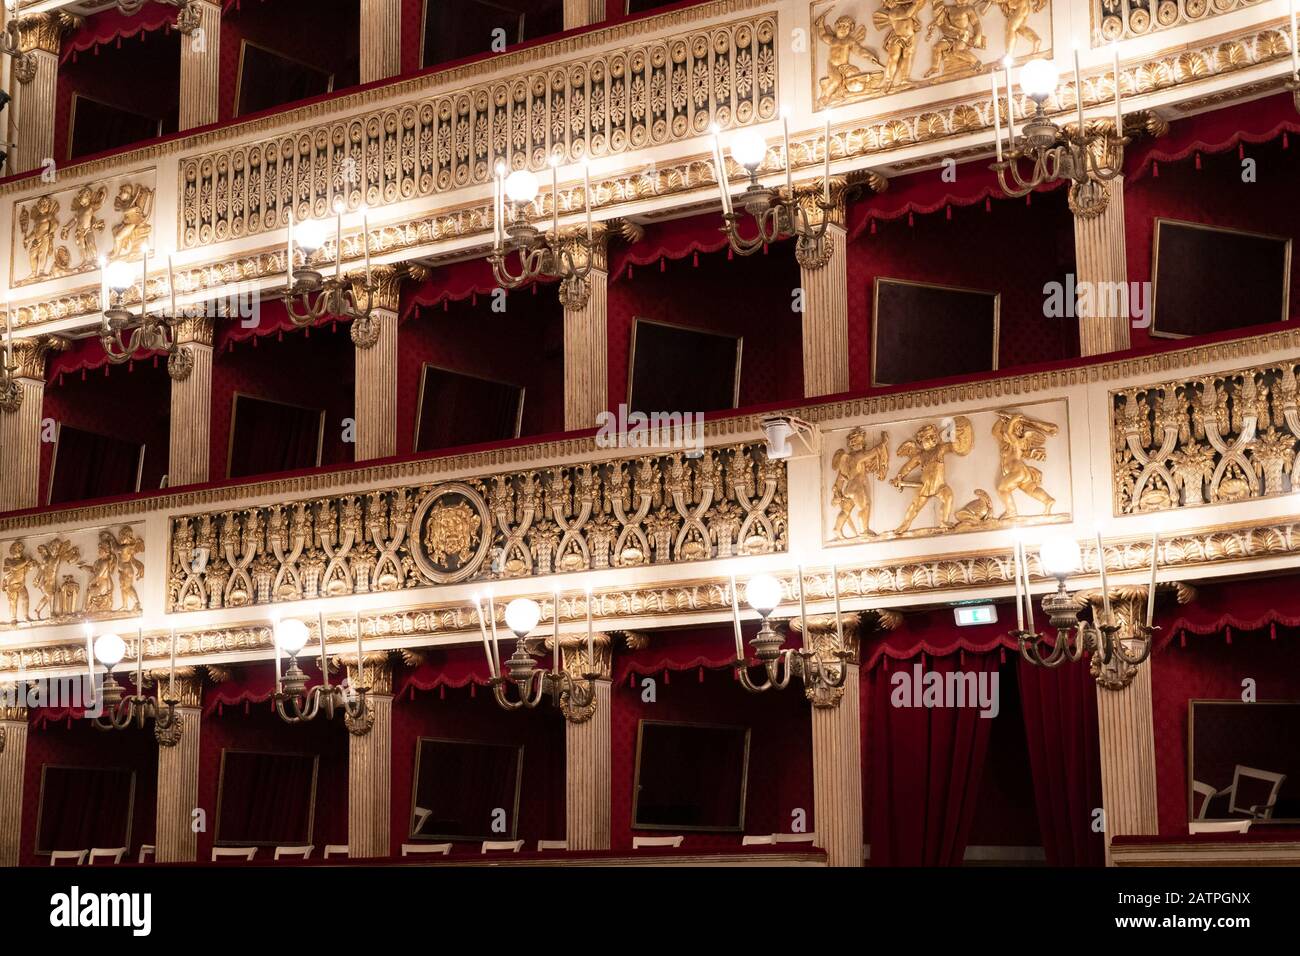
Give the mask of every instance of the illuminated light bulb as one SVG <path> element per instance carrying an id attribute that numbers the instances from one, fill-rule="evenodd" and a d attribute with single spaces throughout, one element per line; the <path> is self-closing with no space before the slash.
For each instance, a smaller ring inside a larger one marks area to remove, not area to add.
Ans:
<path id="1" fill-rule="evenodd" d="M 1028 62 L 1021 68 L 1020 84 L 1023 91 L 1036 102 L 1040 103 L 1052 94 L 1057 88 L 1059 77 L 1058 71 L 1054 63 L 1047 59 L 1036 59 Z"/>
<path id="2" fill-rule="evenodd" d="M 125 644 L 121 637 L 113 633 L 105 633 L 94 641 L 94 652 L 96 659 L 110 669 L 120 662 L 125 654 L 126 648 Z"/>
<path id="3" fill-rule="evenodd" d="M 133 287 L 137 271 L 126 263 L 119 260 L 109 265 L 106 270 L 106 280 L 109 287 L 116 292 L 122 292 Z"/>
<path id="4" fill-rule="evenodd" d="M 765 140 L 755 130 L 747 129 L 736 134 L 731 143 L 731 154 L 738 164 L 752 171 L 762 165 L 766 157 L 767 149 Z"/>
<path id="5" fill-rule="evenodd" d="M 304 220 L 296 225 L 294 229 L 294 243 L 305 252 L 309 254 L 321 248 L 325 240 L 326 228 L 324 223 L 319 220 Z"/>
<path id="6" fill-rule="evenodd" d="M 275 637 L 277 645 L 291 656 L 296 656 L 306 644 L 309 636 L 309 631 L 305 623 L 297 619 L 283 619 L 275 626 Z"/>
<path id="7" fill-rule="evenodd" d="M 512 600 L 507 606 L 505 613 L 506 623 L 519 639 L 523 639 L 535 628 L 540 618 L 541 610 L 537 602 L 526 598 Z"/>
<path id="8" fill-rule="evenodd" d="M 746 586 L 746 598 L 751 607 L 764 618 L 771 614 L 781 603 L 782 591 L 780 583 L 770 575 L 762 574 L 750 579 Z"/>
<path id="9" fill-rule="evenodd" d="M 518 204 L 534 202 L 539 191 L 539 184 L 536 176 L 527 170 L 516 170 L 507 177 L 504 184 L 506 193 L 511 202 Z"/>
<path id="10" fill-rule="evenodd" d="M 1039 554 L 1044 571 L 1051 576 L 1062 579 L 1079 570 L 1082 563 L 1082 556 L 1079 544 L 1073 537 L 1064 534 L 1050 536 L 1040 545 Z"/>

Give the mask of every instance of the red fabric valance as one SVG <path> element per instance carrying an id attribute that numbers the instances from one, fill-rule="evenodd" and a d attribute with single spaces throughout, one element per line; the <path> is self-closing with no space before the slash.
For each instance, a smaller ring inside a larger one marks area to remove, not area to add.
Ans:
<path id="1" fill-rule="evenodd" d="M 941 608 L 919 613 L 907 613 L 898 628 L 885 634 L 868 638 L 862 647 L 862 665 L 869 670 L 882 662 L 888 670 L 890 661 L 910 661 L 918 656 L 939 657 L 968 654 L 986 654 L 1002 647 L 1001 661 L 1006 659 L 1005 648 L 1018 654 L 1018 645 L 1009 635 L 1014 625 L 1014 607 L 1012 602 L 999 603 L 1000 620 L 998 624 L 957 627 L 951 609 Z"/>
<path id="2" fill-rule="evenodd" d="M 1221 635 L 1226 643 L 1232 643 L 1233 634 L 1267 634 L 1275 641 L 1280 631 L 1289 636 L 1300 630 L 1300 593 L 1296 589 L 1297 577 L 1289 576 L 1280 578 L 1252 578 L 1225 585 L 1210 585 L 1199 587 L 1196 599 L 1186 607 L 1177 609 L 1178 617 L 1165 628 L 1158 647 L 1162 649 L 1176 641 L 1180 648 L 1188 647 L 1188 636 L 1205 637 Z"/>
<path id="3" fill-rule="evenodd" d="M 647 227 L 645 236 L 638 242 L 632 245 L 614 243 L 610 253 L 610 278 L 612 282 L 631 277 L 631 267 L 657 264 L 666 259 L 676 261 L 703 253 L 717 252 L 728 246 L 728 240 L 721 227 L 720 213 L 713 212 L 654 224 Z"/>
<path id="4" fill-rule="evenodd" d="M 236 343 L 252 340 L 273 335 L 281 338 L 284 333 L 302 331 L 309 336 L 312 330 L 334 325 L 343 321 L 339 316 L 324 314 L 315 325 L 301 330 L 292 323 L 283 300 L 276 296 L 267 295 L 260 297 L 257 305 L 256 322 L 239 318 L 225 318 L 216 320 L 214 335 L 215 352 L 219 353 L 233 349 Z"/>
<path id="5" fill-rule="evenodd" d="M 414 699 L 416 692 L 442 691 L 446 687 L 458 688 L 469 687 L 487 686 L 490 680 L 487 662 L 481 644 L 470 646 L 421 649 L 422 662 L 414 668 L 406 669 L 394 675 L 394 696 L 398 699 Z M 504 659 L 512 652 L 513 638 L 508 631 L 500 632 L 500 656 Z"/>
<path id="6" fill-rule="evenodd" d="M 734 631 L 731 625 L 715 625 L 687 630 L 652 632 L 646 647 L 630 652 L 618 649 L 615 655 L 613 682 L 634 684 L 637 677 L 701 670 L 731 669 L 735 661 Z M 758 630 L 758 621 L 743 621 L 742 632 L 746 648 L 752 654 L 749 642 Z M 801 647 L 800 639 L 787 628 L 784 647 Z"/>
<path id="7" fill-rule="evenodd" d="M 75 62 L 80 54 L 87 51 L 98 54 L 98 47 L 115 42 L 120 48 L 122 37 L 128 38 L 162 29 L 170 31 L 175 24 L 177 8 L 150 1 L 136 13 L 128 16 L 115 8 L 110 8 L 85 18 L 83 26 L 62 43 L 61 63 L 70 59 Z"/>
<path id="8" fill-rule="evenodd" d="M 446 308 L 451 303 L 493 294 L 499 287 L 487 258 L 459 261 L 440 268 L 425 282 L 403 290 L 400 306 L 400 320 L 404 322 L 422 309 L 428 309 L 440 305 Z M 550 285 L 553 280 L 533 280 L 514 290 L 507 290 L 509 294 L 537 294 L 540 286 Z"/>
<path id="9" fill-rule="evenodd" d="M 105 368 L 104 374 L 109 374 L 107 367 L 110 363 L 98 336 L 78 340 L 66 351 L 53 353 L 47 364 L 46 382 L 52 384 L 61 384 L 64 376 L 78 374 L 84 380 L 89 372 Z M 128 371 L 133 371 L 137 362 L 152 361 L 155 366 L 166 361 L 166 353 L 159 351 L 140 351 L 123 366 Z"/>
<path id="10" fill-rule="evenodd" d="M 270 701 L 275 691 L 274 666 L 271 661 L 246 664 L 232 668 L 230 679 L 204 688 L 204 706 L 203 710 L 205 717 L 214 713 L 220 716 L 226 707 L 244 706 L 246 711 L 249 704 L 262 704 Z M 309 660 L 303 660 L 299 665 L 310 675 L 319 675 L 319 667 Z M 282 665 L 287 667 L 288 662 L 286 658 Z"/>

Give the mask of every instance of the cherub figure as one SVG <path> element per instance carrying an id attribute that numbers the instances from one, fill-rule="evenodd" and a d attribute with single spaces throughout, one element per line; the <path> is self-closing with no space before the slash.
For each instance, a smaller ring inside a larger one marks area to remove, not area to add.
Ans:
<path id="1" fill-rule="evenodd" d="M 852 17 L 840 16 L 831 28 L 826 25 L 829 10 L 818 16 L 814 23 L 820 39 L 829 46 L 828 61 L 828 74 L 819 81 L 820 103 L 824 106 L 842 102 L 847 96 L 865 92 L 880 78 L 879 70 L 873 73 L 855 66 L 850 58 L 855 54 L 865 58 L 877 67 L 883 66 L 876 52 L 865 45 L 866 25 L 858 25 Z"/>
<path id="2" fill-rule="evenodd" d="M 933 499 L 939 504 L 939 524 L 945 528 L 951 527 L 954 498 L 952 489 L 945 481 L 945 457 L 950 452 L 963 456 L 969 453 L 973 445 L 973 428 L 968 418 L 958 415 L 944 432 L 952 437 L 947 437 L 933 424 L 926 424 L 919 429 L 911 440 L 904 442 L 898 449 L 897 454 L 906 459 L 891 482 L 897 489 L 914 488 L 917 492 L 895 533 L 902 534 L 908 531 L 912 523 L 926 504 Z M 908 478 L 914 472 L 919 472 L 919 479 Z"/>
<path id="3" fill-rule="evenodd" d="M 32 277 L 41 278 L 51 275 L 56 265 L 60 264 L 59 252 L 66 256 L 66 251 L 56 251 L 56 234 L 58 227 L 59 202 L 49 195 L 40 197 L 29 206 L 22 207 L 19 214 L 19 223 Z"/>
<path id="4" fill-rule="evenodd" d="M 76 193 L 71 201 L 71 217 L 64 224 L 59 234 L 65 241 L 71 233 L 75 238 L 80 257 L 79 267 L 95 266 L 99 257 L 96 234 L 104 230 L 106 222 L 95 215 L 105 199 L 106 189 L 102 186 L 96 189 L 89 185 L 85 185 Z"/>
<path id="5" fill-rule="evenodd" d="M 37 564 L 29 555 L 22 541 L 14 541 L 9 547 L 9 556 L 3 560 L 2 588 L 7 598 L 10 614 L 10 624 L 16 624 L 20 621 L 31 620 L 30 611 L 30 597 L 26 582 L 28 572 Z"/>
<path id="6" fill-rule="evenodd" d="M 59 600 L 59 573 L 61 563 L 78 561 L 81 553 L 65 539 L 55 538 L 46 545 L 38 545 L 37 550 L 37 572 L 35 580 L 38 589 L 41 593 L 41 598 L 33 612 L 33 618 L 38 619 L 43 611 L 52 619 L 70 612 L 63 608 Z"/>
<path id="7" fill-rule="evenodd" d="M 831 490 L 832 504 L 839 509 L 834 528 L 834 534 L 841 539 L 851 539 L 872 534 L 869 525 L 871 503 L 870 476 L 883 481 L 886 477 L 889 457 L 887 432 L 882 432 L 880 442 L 868 449 L 865 429 L 855 428 L 846 437 L 846 448 L 835 451 L 831 464 L 836 473 Z"/>
<path id="8" fill-rule="evenodd" d="M 925 0 L 884 0 L 881 9 L 873 13 L 873 22 L 877 29 L 886 32 L 884 74 L 879 86 L 887 92 L 899 85 L 910 82 L 917 41 L 922 25 L 918 15 L 925 5 Z"/>
<path id="9" fill-rule="evenodd" d="M 940 39 L 933 45 L 933 63 L 924 75 L 928 78 L 937 74 L 946 76 L 961 72 L 980 69 L 981 61 L 972 51 L 986 49 L 988 40 L 982 29 L 980 3 L 972 2 L 947 2 L 943 0 L 933 0 L 933 18 L 926 30 L 925 39 L 929 41 L 937 29 Z M 988 10 L 989 0 L 984 0 L 983 11 Z"/>
<path id="10" fill-rule="evenodd" d="M 1033 419 L 1019 412 L 998 412 L 999 417 L 993 428 L 993 433 L 1000 443 L 1000 470 L 997 491 L 1004 508 L 1002 519 L 1018 517 L 1014 494 L 1018 490 L 1044 505 L 1044 514 L 1050 514 L 1056 500 L 1042 488 L 1042 471 L 1027 462 L 1045 460 L 1045 438 L 1058 434 L 1059 427 L 1053 423 Z"/>
<path id="11" fill-rule="evenodd" d="M 1030 16 L 1041 11 L 1048 0 L 990 0 L 1001 9 L 1006 19 L 1005 32 L 1006 56 L 1012 59 L 1016 57 L 1016 45 L 1018 40 L 1023 39 L 1031 45 L 1030 56 L 1038 53 L 1042 44 L 1041 37 L 1027 25 Z"/>
<path id="12" fill-rule="evenodd" d="M 132 258 L 140 253 L 149 240 L 152 228 L 149 223 L 154 199 L 154 190 L 141 184 L 123 183 L 114 201 L 114 207 L 121 215 L 121 220 L 113 229 L 113 245 L 110 258 L 114 260 Z"/>
<path id="13" fill-rule="evenodd" d="M 123 611 L 139 611 L 140 603 L 134 584 L 144 574 L 144 565 L 136 556 L 144 551 L 144 541 L 138 537 L 130 526 L 124 526 L 119 533 L 116 543 L 116 566 Z"/>
<path id="14" fill-rule="evenodd" d="M 116 541 L 110 532 L 102 531 L 99 536 L 96 560 L 91 564 L 78 564 L 82 569 L 91 572 L 91 579 L 87 587 L 84 610 L 88 613 L 111 612 L 113 599 L 113 587 L 112 576 L 116 566 Z"/>

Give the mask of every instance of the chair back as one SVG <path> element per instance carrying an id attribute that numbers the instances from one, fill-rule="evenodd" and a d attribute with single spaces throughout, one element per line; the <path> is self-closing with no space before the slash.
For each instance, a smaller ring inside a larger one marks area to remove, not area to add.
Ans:
<path id="1" fill-rule="evenodd" d="M 567 841 L 563 840 L 539 840 L 537 846 L 537 851 L 567 851 Z"/>
<path id="2" fill-rule="evenodd" d="M 113 864 L 120 864 L 127 851 L 126 847 L 118 848 L 92 848 L 89 852 L 89 857 L 88 861 L 90 865 L 94 865 L 102 863 Z"/>
<path id="3" fill-rule="evenodd" d="M 1253 821 L 1248 819 L 1240 820 L 1218 821 L 1189 821 L 1189 833 L 1194 834 L 1221 833 L 1247 833 Z"/>
<path id="4" fill-rule="evenodd" d="M 252 861 L 255 857 L 257 851 L 257 847 L 213 847 L 211 858 L 213 863 L 223 859 L 241 859 L 247 861 Z"/>
<path id="5" fill-rule="evenodd" d="M 277 846 L 274 852 L 273 859 L 277 861 L 283 859 L 300 859 L 304 860 L 309 859 L 315 845 L 294 845 L 292 846 Z"/>
<path id="6" fill-rule="evenodd" d="M 335 857 L 348 857 L 349 853 L 349 849 L 347 845 L 325 845 L 322 859 L 329 859 Z"/>
<path id="7" fill-rule="evenodd" d="M 524 839 L 512 841 L 483 841 L 481 849 L 481 853 L 486 854 L 490 852 L 507 852 L 516 853 L 520 852 L 524 844 Z"/>
<path id="8" fill-rule="evenodd" d="M 55 850 L 50 853 L 50 866 L 84 866 L 89 850 L 66 851 Z"/>
<path id="9" fill-rule="evenodd" d="M 646 847 L 665 847 L 680 848 L 684 840 L 684 836 L 678 834 L 677 836 L 655 837 L 642 837 L 638 836 L 633 838 L 633 848 L 636 849 Z"/>
<path id="10" fill-rule="evenodd" d="M 775 845 L 777 841 L 774 833 L 769 835 L 745 835 L 742 840 L 742 846 L 765 845 Z"/>
<path id="11" fill-rule="evenodd" d="M 1287 776 L 1283 774 L 1236 764 L 1234 774 L 1229 809 L 1233 813 L 1245 813 L 1256 819 L 1271 819 L 1280 788 Z M 1242 778 L 1258 780 L 1272 785 L 1265 803 L 1252 803 L 1238 804 L 1240 782 Z"/>
<path id="12" fill-rule="evenodd" d="M 404 857 L 418 855 L 434 855 L 449 856 L 452 848 L 452 843 L 411 843 L 401 845 L 401 855 Z"/>

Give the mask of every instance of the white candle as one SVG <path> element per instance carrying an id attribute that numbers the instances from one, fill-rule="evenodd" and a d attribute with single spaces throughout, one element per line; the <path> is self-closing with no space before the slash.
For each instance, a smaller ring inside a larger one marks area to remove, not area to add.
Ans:
<path id="1" fill-rule="evenodd" d="M 802 564 L 798 564 L 797 569 L 799 593 L 801 633 L 805 646 L 813 646 L 808 634 L 807 627 L 805 593 L 805 584 Z"/>
<path id="2" fill-rule="evenodd" d="M 1008 101 L 1008 143 L 1011 150 L 1015 149 L 1015 111 L 1011 80 L 1011 60 L 1008 56 L 1004 61 L 1005 72 L 1004 77 Z"/>
<path id="3" fill-rule="evenodd" d="M 496 678 L 497 674 L 485 623 L 480 597 L 476 594 L 473 599 L 481 633 L 485 655 L 489 668 L 490 677 Z"/>
<path id="4" fill-rule="evenodd" d="M 6 297 L 5 310 L 6 334 L 6 367 L 13 367 L 12 322 L 12 304 L 8 297 Z"/>
<path id="5" fill-rule="evenodd" d="M 589 163 L 584 162 L 583 166 L 584 178 L 584 205 L 586 212 L 586 221 L 587 235 L 589 246 L 593 241 L 592 204 L 593 199 L 590 182 L 590 178 Z"/>
<path id="6" fill-rule="evenodd" d="M 1024 632 L 1023 593 L 1022 584 L 1021 542 L 1016 541 L 1013 549 L 1014 571 L 1016 590 L 1017 631 Z"/>
<path id="7" fill-rule="evenodd" d="M 99 267 L 101 274 L 101 293 L 100 306 L 101 312 L 107 311 L 109 307 L 107 278 L 106 276 L 107 260 L 104 256 L 99 259 Z M 107 322 L 105 317 L 105 323 Z"/>
<path id="8" fill-rule="evenodd" d="M 712 127 L 714 140 L 714 157 L 717 179 L 721 195 L 724 215 L 731 215 L 732 209 L 727 172 L 720 142 L 720 131 L 716 124 Z"/>
<path id="9" fill-rule="evenodd" d="M 1152 627 L 1156 589 L 1156 583 L 1158 563 L 1158 532 L 1153 532 L 1151 544 L 1151 571 L 1148 598 L 1146 624 L 1148 628 Z"/>
<path id="10" fill-rule="evenodd" d="M 281 649 L 278 640 L 278 631 L 279 619 L 273 619 L 272 623 L 273 655 L 275 670 L 275 685 L 277 693 L 281 692 L 282 683 L 281 666 Z"/>
<path id="11" fill-rule="evenodd" d="M 173 257 L 169 254 L 167 259 L 168 265 L 168 284 L 170 300 L 170 311 L 169 316 L 173 318 L 177 317 L 175 286 L 173 264 Z"/>
<path id="12" fill-rule="evenodd" d="M 1111 609 L 1103 543 L 1101 534 L 1097 531 L 1096 538 L 1096 544 L 1098 552 L 1098 557 L 1105 618 L 1107 623 L 1111 623 Z"/>
<path id="13" fill-rule="evenodd" d="M 836 628 L 838 645 L 841 650 L 844 650 L 840 594 L 838 583 L 838 570 L 836 566 L 832 564 L 831 571 L 831 575 L 834 601 Z"/>
<path id="14" fill-rule="evenodd" d="M 170 632 L 169 676 L 168 698 L 174 699 L 174 691 L 176 660 L 176 649 L 177 641 L 175 628 L 172 628 Z"/>
<path id="15" fill-rule="evenodd" d="M 340 203 L 336 208 L 336 240 L 335 244 L 336 262 L 336 279 L 341 280 L 342 245 L 341 240 L 342 208 Z"/>
<path id="16" fill-rule="evenodd" d="M 790 147 L 788 113 L 782 112 L 783 134 L 783 157 L 786 170 L 786 185 L 787 191 L 793 196 L 792 173 L 792 161 L 790 151 Z"/>
<path id="17" fill-rule="evenodd" d="M 495 610 L 494 597 L 490 590 L 488 594 L 489 619 L 491 628 L 493 652 L 493 676 L 499 675 L 500 671 L 499 637 L 497 627 Z"/>
<path id="18" fill-rule="evenodd" d="M 355 611 L 354 616 L 356 631 L 357 671 L 357 686 L 363 685 L 363 657 L 364 653 L 363 648 L 362 632 L 359 611 Z"/>
<path id="19" fill-rule="evenodd" d="M 824 182 L 823 196 L 825 204 L 829 204 L 831 193 L 830 189 L 831 161 L 831 111 L 827 109 L 825 119 L 825 130 Z"/>
<path id="20" fill-rule="evenodd" d="M 147 247 L 142 250 L 142 270 L 141 299 L 142 317 L 146 311 L 146 298 L 147 276 L 148 271 L 147 267 L 148 251 Z"/>
<path id="21" fill-rule="evenodd" d="M 1292 75 L 1294 80 L 1300 81 L 1300 32 L 1297 27 L 1298 17 L 1297 0 L 1290 0 L 1290 20 Z"/>
<path id="22" fill-rule="evenodd" d="M 495 171 L 493 179 L 493 212 L 494 234 L 494 246 L 500 249 L 502 234 L 501 185 L 500 168 Z"/>
<path id="23" fill-rule="evenodd" d="M 733 614 L 733 621 L 737 660 L 744 660 L 744 653 L 738 601 L 736 578 L 733 574 L 730 579 L 730 590 Z"/>
<path id="24" fill-rule="evenodd" d="M 1035 635 L 1037 634 L 1034 622 L 1032 596 L 1030 589 L 1030 569 L 1027 554 L 1022 543 L 1021 547 L 1022 561 L 1021 565 L 1024 579 L 1026 620 L 1028 632 Z"/>
<path id="25" fill-rule="evenodd" d="M 1080 137 L 1085 136 L 1083 97 L 1084 90 L 1081 78 L 1078 46 L 1076 45 L 1073 52 L 1073 58 L 1078 128 Z"/>
<path id="26" fill-rule="evenodd" d="M 560 199 L 558 189 L 558 163 L 553 160 L 551 164 L 552 172 L 553 234 L 558 240 L 559 230 L 559 205 Z"/>
<path id="27" fill-rule="evenodd" d="M 363 221 L 363 248 L 364 252 L 366 284 L 369 288 L 371 284 L 371 259 L 369 241 L 368 212 L 368 208 L 363 207 L 362 213 Z"/>
<path id="28" fill-rule="evenodd" d="M 992 88 L 992 110 L 995 129 L 995 141 L 997 160 L 1000 164 L 1003 160 L 1001 120 L 1000 116 L 998 78 L 996 70 L 991 72 Z"/>
<path id="29" fill-rule="evenodd" d="M 88 667 L 89 686 L 87 696 L 87 700 L 93 700 L 95 696 L 95 672 L 93 648 L 93 629 L 88 623 L 84 629 L 86 641 L 86 652 Z"/>
<path id="30" fill-rule="evenodd" d="M 137 661 L 135 691 L 137 696 L 141 696 L 143 692 L 143 636 L 142 627 L 137 627 Z"/>
<path id="31" fill-rule="evenodd" d="M 593 596 L 592 589 L 588 586 L 586 593 L 587 631 L 588 659 L 591 672 L 595 672 L 593 621 Z"/>
<path id="32" fill-rule="evenodd" d="M 330 685 L 329 682 L 328 665 L 326 651 L 326 633 L 325 620 L 322 612 L 318 612 L 318 619 L 320 634 L 320 663 L 323 685 L 328 690 Z"/>
<path id="33" fill-rule="evenodd" d="M 1116 137 L 1123 136 L 1123 119 L 1121 89 L 1121 76 L 1120 67 L 1119 44 L 1114 42 L 1112 46 L 1115 92 L 1115 103 Z"/>
<path id="34" fill-rule="evenodd" d="M 558 588 L 553 593 L 553 671 L 558 674 L 561 668 L 561 656 L 559 627 L 560 623 L 560 601 Z"/>
<path id="35" fill-rule="evenodd" d="M 286 269 L 289 288 L 292 289 L 293 285 L 293 243 L 294 215 L 292 207 L 289 212 L 289 225 L 287 231 L 287 246 Z"/>

